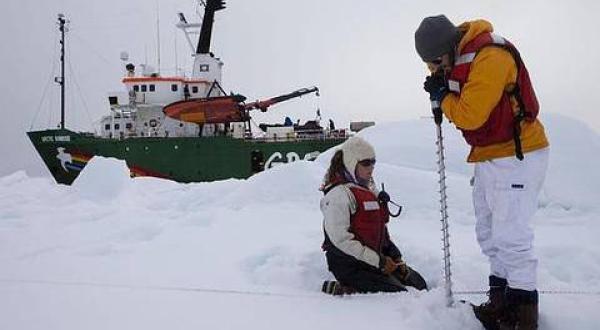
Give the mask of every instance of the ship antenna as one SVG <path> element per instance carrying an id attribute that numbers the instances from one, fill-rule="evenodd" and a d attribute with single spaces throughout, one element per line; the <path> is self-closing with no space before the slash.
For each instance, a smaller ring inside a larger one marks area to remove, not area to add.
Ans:
<path id="1" fill-rule="evenodd" d="M 156 18 L 157 38 L 157 59 L 158 73 L 160 77 L 161 67 L 161 54 L 160 33 L 160 22 L 159 17 L 160 19 L 159 10 L 159 4 L 158 0 L 156 2 Z"/>
<path id="2" fill-rule="evenodd" d="M 178 34 L 174 33 L 174 46 L 175 64 L 175 76 L 178 76 L 178 59 L 177 42 L 177 35 Z"/>
<path id="3" fill-rule="evenodd" d="M 58 20 L 59 30 L 61 33 L 61 38 L 60 42 L 61 46 L 61 53 L 60 57 L 61 67 L 61 77 L 55 77 L 55 81 L 61 86 L 61 113 L 60 128 L 65 130 L 65 34 L 68 30 L 67 25 L 69 22 L 61 12 L 58 16 Z"/>
<path id="4" fill-rule="evenodd" d="M 196 54 L 206 54 L 210 53 L 210 43 L 212 32 L 212 28 L 214 20 L 214 13 L 225 8 L 225 0 L 206 0 L 205 6 L 205 10 L 202 22 L 202 25 L 199 39 L 196 51 Z"/>

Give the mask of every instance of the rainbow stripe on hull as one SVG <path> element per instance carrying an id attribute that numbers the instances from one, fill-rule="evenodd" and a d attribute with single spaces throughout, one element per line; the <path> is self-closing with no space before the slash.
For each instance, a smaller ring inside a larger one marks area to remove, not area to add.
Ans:
<path id="1" fill-rule="evenodd" d="M 80 151 L 72 151 L 68 153 L 71 155 L 72 162 L 67 163 L 65 165 L 69 170 L 82 171 L 92 157 L 93 159 L 93 155 L 89 155 L 84 153 Z"/>

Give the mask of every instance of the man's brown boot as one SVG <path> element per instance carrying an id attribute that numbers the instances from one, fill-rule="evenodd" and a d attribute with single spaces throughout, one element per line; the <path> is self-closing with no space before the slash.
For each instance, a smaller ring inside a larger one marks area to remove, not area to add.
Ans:
<path id="1" fill-rule="evenodd" d="M 489 278 L 489 284 L 490 288 L 488 292 L 489 301 L 477 306 L 473 306 L 474 313 L 477 318 L 487 330 L 498 330 L 498 321 L 504 314 L 506 306 L 506 298 L 505 293 L 507 282 L 505 279 L 491 275 Z"/>
<path id="2" fill-rule="evenodd" d="M 530 291 L 515 289 L 508 287 L 506 293 L 507 297 L 507 309 L 505 314 L 499 323 L 499 330 L 534 330 L 538 329 L 538 293 L 536 290 Z"/>

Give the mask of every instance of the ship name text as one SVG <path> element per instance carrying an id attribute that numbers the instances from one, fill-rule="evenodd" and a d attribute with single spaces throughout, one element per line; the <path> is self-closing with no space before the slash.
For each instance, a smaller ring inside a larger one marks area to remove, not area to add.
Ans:
<path id="1" fill-rule="evenodd" d="M 70 136 L 66 135 L 67 136 L 42 136 L 41 138 L 41 142 L 70 142 Z"/>

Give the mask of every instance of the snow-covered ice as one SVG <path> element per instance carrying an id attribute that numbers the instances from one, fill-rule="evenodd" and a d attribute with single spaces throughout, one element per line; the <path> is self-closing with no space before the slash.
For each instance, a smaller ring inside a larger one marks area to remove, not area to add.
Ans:
<path id="1" fill-rule="evenodd" d="M 375 145 L 378 159 L 375 175 L 378 183 L 384 182 L 393 199 L 405 206 L 402 216 L 390 223 L 391 234 L 410 265 L 419 270 L 433 287 L 432 291 L 335 297 L 320 294 L 321 281 L 330 278 L 321 249 L 322 234 L 318 187 L 333 151 L 326 152 L 314 162 L 299 162 L 275 168 L 245 180 L 231 180 L 209 183 L 180 184 L 153 178 L 128 179 L 126 164 L 112 159 L 93 158 L 73 187 L 58 186 L 49 178 L 33 178 L 20 171 L 0 179 L 0 329 L 365 329 L 481 329 L 468 307 L 446 308 L 441 275 L 441 241 L 435 155 L 435 131 L 430 119 L 379 124 L 360 133 Z M 539 290 L 600 292 L 600 247 L 598 243 L 600 208 L 600 136 L 578 121 L 557 115 L 542 116 L 551 142 L 551 163 L 534 222 L 539 263 Z M 486 290 L 488 266 L 475 241 L 469 181 L 472 168 L 464 162 L 467 150 L 458 133 L 447 123 L 444 128 L 447 157 L 451 252 L 454 287 L 456 291 Z M 541 294 L 541 329 L 596 329 L 600 327 L 600 294 Z M 456 295 L 479 303 L 485 295 Z"/>

